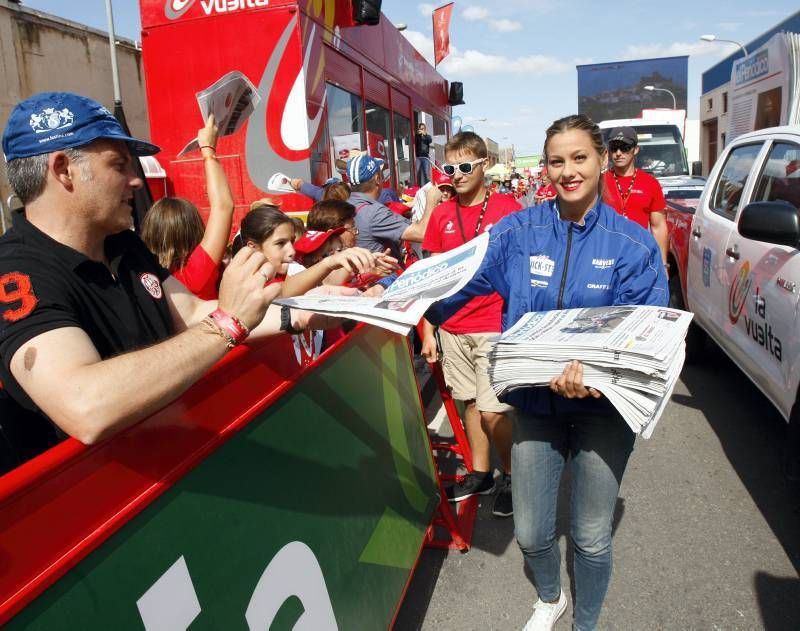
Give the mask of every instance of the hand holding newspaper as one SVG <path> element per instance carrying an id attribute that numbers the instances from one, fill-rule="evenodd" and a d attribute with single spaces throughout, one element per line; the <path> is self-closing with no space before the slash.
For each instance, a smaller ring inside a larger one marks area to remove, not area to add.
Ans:
<path id="1" fill-rule="evenodd" d="M 433 303 L 456 293 L 473 277 L 484 256 L 488 245 L 489 233 L 484 233 L 474 239 L 450 251 L 414 263 L 393 283 L 380 298 L 307 295 L 276 300 L 275 303 L 319 313 L 363 321 L 406 336 Z"/>
<path id="2" fill-rule="evenodd" d="M 291 179 L 285 174 L 278 172 L 271 176 L 268 182 L 267 188 L 270 192 L 279 193 L 293 193 L 297 191 L 291 186 Z"/>
<path id="3" fill-rule="evenodd" d="M 683 365 L 685 344 L 684 339 L 693 314 L 670 308 L 647 306 L 609 306 L 531 313 L 526 314 L 510 329 L 497 339 L 490 356 L 490 377 L 494 390 L 499 397 L 516 388 L 547 385 L 552 377 L 560 374 L 567 363 L 576 359 L 583 363 L 583 385 L 600 390 L 617 409 L 634 432 L 648 439 L 670 397 Z"/>
<path id="4" fill-rule="evenodd" d="M 245 121 L 254 111 L 261 99 L 254 84 L 242 73 L 234 70 L 223 76 L 206 89 L 196 93 L 197 100 L 204 122 L 213 112 L 219 131 L 219 137 L 233 134 L 242 126 Z M 199 148 L 197 140 L 193 139 L 181 151 L 178 156 L 183 155 Z"/>

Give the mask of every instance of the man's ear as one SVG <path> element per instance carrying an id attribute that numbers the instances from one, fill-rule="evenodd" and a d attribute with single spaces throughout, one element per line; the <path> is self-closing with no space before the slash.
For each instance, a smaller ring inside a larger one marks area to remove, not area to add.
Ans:
<path id="1" fill-rule="evenodd" d="M 640 151 L 640 146 L 635 144 L 633 152 L 634 157 L 638 155 Z"/>
<path id="2" fill-rule="evenodd" d="M 48 173 L 53 177 L 69 191 L 73 191 L 73 183 L 72 179 L 75 174 L 76 165 L 70 161 L 67 155 L 64 151 L 55 151 L 50 154 L 48 158 Z"/>

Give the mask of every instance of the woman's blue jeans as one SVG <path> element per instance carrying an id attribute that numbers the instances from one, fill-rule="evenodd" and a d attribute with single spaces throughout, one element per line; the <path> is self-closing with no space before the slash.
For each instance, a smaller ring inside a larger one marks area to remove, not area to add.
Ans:
<path id="1" fill-rule="evenodd" d="M 575 630 L 595 630 L 609 582 L 612 568 L 612 524 L 620 483 L 635 441 L 635 435 L 620 416 L 530 416 L 517 409 L 514 415 L 514 439 L 512 451 L 512 488 L 516 538 L 533 576 L 534 584 L 542 601 L 554 601 L 559 597 L 561 556 L 556 536 L 556 507 L 561 476 L 567 461 L 571 463 L 570 537 L 574 546 Z"/>

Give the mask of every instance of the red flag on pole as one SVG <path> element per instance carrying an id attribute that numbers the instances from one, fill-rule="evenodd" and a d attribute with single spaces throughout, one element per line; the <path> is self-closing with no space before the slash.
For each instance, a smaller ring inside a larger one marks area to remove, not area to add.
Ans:
<path id="1" fill-rule="evenodd" d="M 432 12 L 435 65 L 438 65 L 449 53 L 449 27 L 454 4 L 455 3 L 451 2 L 436 9 Z"/>

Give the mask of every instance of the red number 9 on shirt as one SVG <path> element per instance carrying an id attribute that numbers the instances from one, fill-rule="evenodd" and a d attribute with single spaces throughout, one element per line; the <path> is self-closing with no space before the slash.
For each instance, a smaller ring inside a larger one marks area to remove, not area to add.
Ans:
<path id="1" fill-rule="evenodd" d="M 19 306 L 13 309 L 6 307 L 3 313 L 3 317 L 6 321 L 15 322 L 28 316 L 33 310 L 39 301 L 34 294 L 32 289 L 30 277 L 26 274 L 18 272 L 12 272 L 0 276 L 0 302 L 9 305 L 19 302 Z"/>

